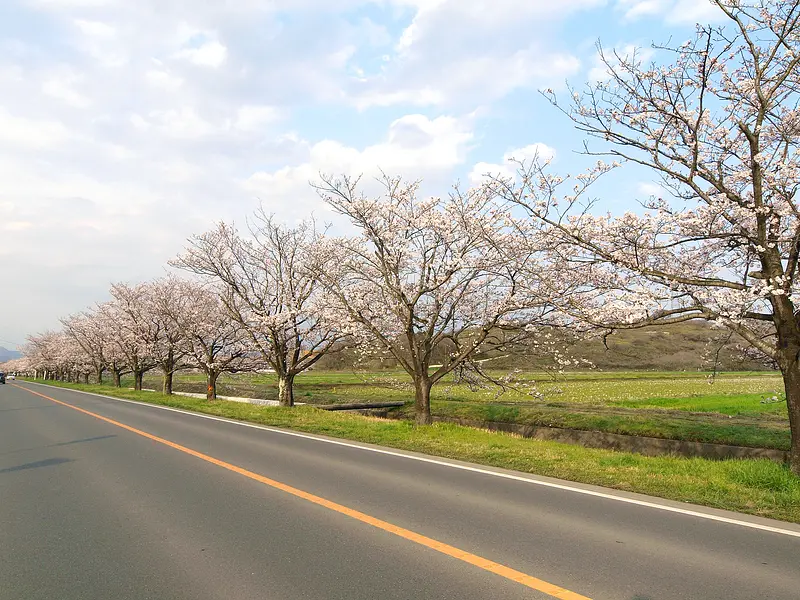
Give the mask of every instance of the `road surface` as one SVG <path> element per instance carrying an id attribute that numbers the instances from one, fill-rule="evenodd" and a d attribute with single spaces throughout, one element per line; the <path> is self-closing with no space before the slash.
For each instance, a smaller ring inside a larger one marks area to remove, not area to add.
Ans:
<path id="1" fill-rule="evenodd" d="M 750 600 L 758 598 L 797 600 L 800 595 L 800 527 L 575 484 L 458 463 L 288 433 L 17 381 L 0 388 L 0 600 L 178 599 L 315 599 L 326 600 L 583 598 L 633 600 Z"/>

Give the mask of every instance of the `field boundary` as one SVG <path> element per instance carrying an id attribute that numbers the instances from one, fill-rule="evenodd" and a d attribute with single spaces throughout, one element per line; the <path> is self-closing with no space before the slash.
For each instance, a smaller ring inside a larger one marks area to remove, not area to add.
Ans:
<path id="1" fill-rule="evenodd" d="M 764 458 L 780 463 L 788 462 L 788 452 L 776 449 L 690 441 L 582 430 L 521 424 L 498 421 L 484 421 L 434 416 L 433 421 L 450 423 L 492 431 L 516 434 L 526 438 L 574 444 L 592 448 L 632 452 L 646 456 L 657 456 L 674 455 L 686 457 L 696 457 L 716 460 L 735 459 L 753 459 Z"/>
<path id="2" fill-rule="evenodd" d="M 781 464 L 788 463 L 788 452 L 780 449 L 694 441 L 587 430 L 486 420 L 477 420 L 433 415 L 433 420 L 437 422 L 450 423 L 491 431 L 515 434 L 526 438 L 565 443 L 600 449 L 630 452 L 652 457 L 673 455 L 690 458 L 696 457 L 714 460 L 745 459 L 767 459 Z M 393 414 L 391 410 L 383 408 L 373 409 L 367 408 L 362 409 L 355 405 L 344 410 L 352 410 L 366 415 L 398 420 L 406 419 L 406 416 Z M 257 405 L 277 405 L 277 402 L 246 398 L 229 398 L 220 396 L 219 399 L 230 400 Z M 201 394 L 190 394 L 182 392 L 174 392 L 181 395 L 201 397 Z M 330 410 L 329 405 L 314 406 L 326 410 Z"/>
<path id="3" fill-rule="evenodd" d="M 652 457 L 673 455 L 690 458 L 694 457 L 715 460 L 746 459 L 767 459 L 780 464 L 788 463 L 788 452 L 777 448 L 761 447 L 677 439 L 672 438 L 608 432 L 603 431 L 500 421 L 471 419 L 433 415 L 433 421 L 449 423 L 491 431 L 515 434 L 525 438 L 560 442 L 592 448 L 630 452 Z M 367 415 L 395 419 L 408 419 L 403 415 L 398 415 L 385 408 L 361 408 L 354 404 L 347 404 L 349 410 Z M 218 396 L 219 399 L 259 405 L 278 405 L 278 401 L 241 397 Z M 173 392 L 180 395 L 202 398 L 206 395 L 183 392 Z M 331 410 L 331 405 L 312 405 L 323 410 Z"/>

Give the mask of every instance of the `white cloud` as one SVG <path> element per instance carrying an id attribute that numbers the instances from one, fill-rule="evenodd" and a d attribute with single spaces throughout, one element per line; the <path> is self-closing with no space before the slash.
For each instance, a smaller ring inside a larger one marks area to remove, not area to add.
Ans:
<path id="1" fill-rule="evenodd" d="M 0 64 L 0 85 L 7 86 L 15 86 L 24 82 L 24 71 L 19 65 L 4 65 Z"/>
<path id="2" fill-rule="evenodd" d="M 542 162 L 554 159 L 556 155 L 555 149 L 543 143 L 535 143 L 524 147 L 512 150 L 504 154 L 502 163 L 494 163 L 480 162 L 474 165 L 468 176 L 469 182 L 473 185 L 481 184 L 487 177 L 515 177 L 517 162 L 527 162 L 536 159 Z"/>
<path id="3" fill-rule="evenodd" d="M 193 106 L 183 106 L 175 109 L 151 111 L 145 118 L 137 114 L 131 115 L 131 121 L 137 128 L 145 130 L 155 128 L 168 137 L 183 139 L 195 139 L 207 136 L 218 132 L 219 128 L 199 115 Z"/>
<path id="4" fill-rule="evenodd" d="M 176 57 L 188 60 L 196 65 L 214 68 L 218 68 L 225 62 L 227 55 L 227 47 L 216 40 L 212 40 L 205 43 L 198 47 L 189 48 L 185 48 L 176 53 Z"/>
<path id="5" fill-rule="evenodd" d="M 418 11 L 411 23 L 402 34 L 398 47 L 401 51 L 408 51 L 415 46 L 435 43 L 443 32 L 463 38 L 486 36 L 492 37 L 510 28 L 525 27 L 534 22 L 542 23 L 556 20 L 576 11 L 605 4 L 604 0 L 562 0 L 558 2 L 547 0 L 530 0 L 523 2 L 516 0 L 494 0 L 489 8 L 484 0 L 438 0 L 438 1 L 418 3 Z"/>
<path id="6" fill-rule="evenodd" d="M 173 183 L 189 183 L 202 177 L 202 168 L 197 164 L 189 162 L 180 158 L 176 158 L 162 163 L 159 167 L 166 181 Z"/>
<path id="7" fill-rule="evenodd" d="M 42 91 L 46 94 L 62 101 L 71 106 L 78 108 L 88 108 L 91 104 L 91 100 L 85 95 L 75 90 L 73 86 L 81 82 L 83 78 L 69 69 L 67 69 L 62 72 L 54 75 L 45 80 L 42 85 Z"/>
<path id="8" fill-rule="evenodd" d="M 307 149 L 307 160 L 299 165 L 285 167 L 272 171 L 258 171 L 242 182 L 242 188 L 272 206 L 291 206 L 294 213 L 306 214 L 314 207 L 320 208 L 316 195 L 309 185 L 309 181 L 316 181 L 321 173 L 332 175 L 346 174 L 355 176 L 362 175 L 368 180 L 382 171 L 390 175 L 435 178 L 442 175 L 449 179 L 451 169 L 463 163 L 473 140 L 472 116 L 461 118 L 443 116 L 432 119 L 418 114 L 412 114 L 393 121 L 383 142 L 359 149 L 331 140 L 323 140 L 313 144 L 302 143 Z"/>
<path id="9" fill-rule="evenodd" d="M 283 113 L 275 107 L 270 106 L 248 105 L 242 106 L 235 110 L 232 117 L 224 115 L 217 118 L 202 116 L 194 106 L 185 105 L 177 108 L 151 111 L 145 115 L 134 113 L 127 118 L 136 130 L 159 133 L 170 138 L 184 140 L 198 140 L 210 136 L 232 136 L 238 132 L 246 134 L 268 132 L 268 127 L 280 121 Z"/>
<path id="10" fill-rule="evenodd" d="M 251 132 L 260 131 L 279 120 L 282 115 L 281 111 L 275 107 L 271 106 L 248 105 L 238 108 L 237 115 L 234 124 L 234 128 L 244 131 Z"/>
<path id="11" fill-rule="evenodd" d="M 44 8 L 54 10 L 65 10 L 87 8 L 95 8 L 112 6 L 120 0 L 30 0 L 33 5 Z"/>
<path id="12" fill-rule="evenodd" d="M 71 22 L 78 34 L 71 40 L 74 46 L 101 65 L 107 67 L 117 68 L 126 65 L 129 59 L 129 48 L 125 48 L 121 41 L 122 33 L 118 27 L 109 22 L 74 18 Z"/>
<path id="13" fill-rule="evenodd" d="M 69 136 L 68 129 L 60 122 L 53 120 L 27 118 L 13 115 L 0 107 L 0 147 L 7 145 L 13 148 L 32 149 L 50 148 L 61 144 L 67 140 Z"/>
<path id="14" fill-rule="evenodd" d="M 34 225 L 34 223 L 30 221 L 2 221 L 0 224 L 0 229 L 11 232 L 12 231 L 23 231 L 32 228 Z"/>
<path id="15" fill-rule="evenodd" d="M 118 144 L 93 140 L 89 140 L 89 143 L 97 147 L 98 151 L 103 153 L 109 160 L 116 161 L 127 161 L 136 158 L 138 155 L 132 148 Z"/>
<path id="16" fill-rule="evenodd" d="M 379 89 L 371 90 L 358 94 L 354 99 L 354 104 L 360 111 L 371 107 L 384 107 L 404 104 L 418 106 L 423 106 L 440 105 L 445 103 L 447 97 L 443 91 L 425 87 L 421 89 L 403 89 L 395 91 L 382 91 Z"/>
<path id="17" fill-rule="evenodd" d="M 139 114 L 132 114 L 129 118 L 130 123 L 137 129 L 142 130 L 146 130 L 150 128 L 150 123 Z"/>
<path id="18" fill-rule="evenodd" d="M 371 171 L 377 166 L 385 170 L 428 169 L 449 169 L 463 162 L 469 144 L 473 137 L 469 124 L 469 119 L 459 119 L 447 116 L 430 119 L 418 113 L 397 119 L 390 125 L 387 140 L 382 143 L 367 147 L 361 153 L 351 154 L 353 159 L 348 165 L 346 161 L 339 161 L 339 166 L 360 171 Z M 312 159 L 315 154 L 312 148 Z"/>
<path id="19" fill-rule="evenodd" d="M 473 103 L 490 102 L 520 88 L 555 87 L 562 85 L 565 78 L 576 73 L 580 66 L 579 60 L 547 39 L 547 34 L 531 36 L 532 28 L 541 31 L 570 13 L 600 5 L 605 0 L 563 0 L 559 2 L 540 0 L 496 0 L 488 11 L 484 0 L 442 0 L 437 2 L 418 3 L 418 11 L 396 42 L 394 53 L 384 65 L 354 79 L 350 92 L 355 105 L 360 108 L 409 103 L 419 105 L 461 105 L 466 97 Z"/>
<path id="20" fill-rule="evenodd" d="M 100 38 L 113 38 L 117 32 L 116 28 L 104 22 L 81 19 L 75 19 L 73 22 L 78 29 L 85 35 Z"/>
<path id="21" fill-rule="evenodd" d="M 173 56 L 176 58 L 186 60 L 198 66 L 210 67 L 216 69 L 225 63 L 228 55 L 228 49 L 219 39 L 217 31 L 194 27 L 185 22 L 180 22 L 175 35 L 178 49 Z"/>
<path id="22" fill-rule="evenodd" d="M 490 54 L 460 58 L 434 69 L 414 62 L 410 65 L 403 65 L 387 74 L 363 78 L 353 84 L 351 93 L 354 105 L 362 110 L 370 107 L 409 104 L 420 106 L 442 106 L 450 104 L 463 104 L 466 98 L 472 106 L 497 100 L 520 88 L 560 87 L 566 78 L 577 73 L 580 68 L 580 59 L 565 53 L 552 53 L 533 46 L 507 54 L 494 55 Z"/>
<path id="23" fill-rule="evenodd" d="M 184 81 L 182 78 L 177 76 L 162 68 L 152 68 L 145 72 L 145 79 L 150 85 L 170 91 L 175 91 L 183 85 Z"/>
<path id="24" fill-rule="evenodd" d="M 95 217 L 102 218 L 102 211 L 124 216 L 141 212 L 142 205 L 157 202 L 159 195 L 146 190 L 143 186 L 130 182 L 125 186 L 118 186 L 108 182 L 103 182 L 91 174 L 70 172 L 66 169 L 54 169 L 47 165 L 36 165 L 6 157 L 0 164 L 0 173 L 3 182 L 2 197 L 21 208 L 20 217 L 29 216 L 36 218 L 39 223 L 58 222 L 64 215 L 37 209 L 37 204 L 45 202 L 57 205 L 68 214 L 71 202 L 81 198 L 103 209 Z M 73 217 L 85 216 L 81 210 L 76 210 Z M 75 202 L 74 208 L 80 208 L 80 202 Z"/>
<path id="25" fill-rule="evenodd" d="M 710 2 L 705 0 L 617 0 L 617 7 L 623 11 L 626 19 L 633 20 L 645 17 L 662 17 L 667 23 L 672 24 L 694 25 L 696 23 L 705 23 L 718 21 L 725 16 L 721 10 Z"/>

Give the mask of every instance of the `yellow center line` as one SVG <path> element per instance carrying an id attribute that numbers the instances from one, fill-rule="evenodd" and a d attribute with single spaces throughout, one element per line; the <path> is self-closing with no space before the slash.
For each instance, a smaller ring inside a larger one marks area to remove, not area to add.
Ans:
<path id="1" fill-rule="evenodd" d="M 561 600 L 591 600 L 587 597 L 482 557 L 358 511 L 256 473 L 122 423 L 15 384 L 15 386 L 28 392 L 98 419 L 236 473 L 263 484 L 324 507 L 400 537 L 518 583 Z"/>

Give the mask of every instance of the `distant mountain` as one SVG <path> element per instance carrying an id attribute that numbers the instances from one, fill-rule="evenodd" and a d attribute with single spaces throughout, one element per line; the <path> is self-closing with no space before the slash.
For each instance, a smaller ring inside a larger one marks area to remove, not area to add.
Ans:
<path id="1" fill-rule="evenodd" d="M 0 346 L 0 364 L 7 361 L 16 359 L 21 358 L 22 354 L 16 351 L 10 350 Z"/>

